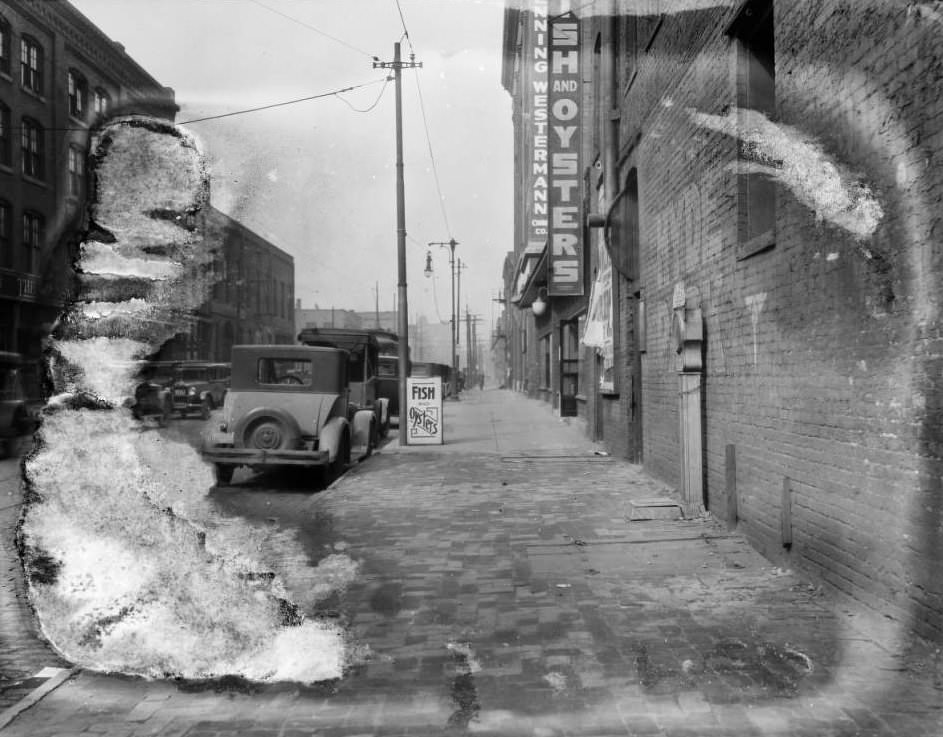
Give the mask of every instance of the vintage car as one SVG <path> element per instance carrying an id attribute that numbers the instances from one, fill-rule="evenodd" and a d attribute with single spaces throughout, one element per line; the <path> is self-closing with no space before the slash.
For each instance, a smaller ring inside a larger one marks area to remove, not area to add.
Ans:
<path id="1" fill-rule="evenodd" d="M 315 469 L 319 483 L 325 483 L 342 472 L 352 457 L 365 457 L 372 452 L 377 432 L 373 410 L 358 407 L 349 398 L 351 392 L 348 380 L 348 352 L 336 348 L 278 345 L 244 345 L 232 347 L 231 384 L 223 405 L 221 421 L 218 428 L 205 434 L 202 451 L 204 459 L 214 465 L 218 485 L 229 484 L 236 468 L 243 466 L 256 470 L 279 467 L 298 467 Z"/>
<path id="2" fill-rule="evenodd" d="M 205 420 L 209 418 L 212 411 L 222 406 L 230 381 L 230 364 L 189 361 L 180 361 L 173 366 L 172 395 L 173 410 L 184 417 L 190 414 L 196 414 Z"/>
<path id="3" fill-rule="evenodd" d="M 18 353 L 0 352 L 0 457 L 7 457 L 16 438 L 30 434 L 37 428 L 44 403 L 39 363 L 28 359 Z"/>
<path id="4" fill-rule="evenodd" d="M 357 409 L 369 409 L 374 413 L 376 433 L 375 443 L 387 435 L 391 420 L 390 399 L 382 393 L 380 342 L 378 335 L 381 331 L 349 328 L 329 328 L 309 327 L 302 330 L 298 336 L 299 342 L 304 345 L 339 348 L 348 352 L 349 358 L 350 403 Z"/>
<path id="5" fill-rule="evenodd" d="M 152 362 L 143 363 L 138 373 L 139 381 L 135 388 L 134 399 L 131 409 L 135 419 L 156 419 L 159 424 L 164 425 L 171 419 L 174 409 L 172 391 L 172 386 L 176 362 Z"/>

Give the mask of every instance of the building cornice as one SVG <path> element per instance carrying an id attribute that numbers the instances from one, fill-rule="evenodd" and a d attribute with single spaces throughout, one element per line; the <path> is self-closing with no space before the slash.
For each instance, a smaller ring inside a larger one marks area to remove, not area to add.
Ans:
<path id="1" fill-rule="evenodd" d="M 112 40 L 67 0 L 52 2 L 45 0 L 5 0 L 9 6 L 38 25 L 43 26 L 62 38 L 69 46 L 88 59 L 90 63 L 97 65 L 109 76 L 131 93 L 141 94 L 151 91 L 163 99 L 159 103 L 173 106 L 174 110 L 179 109 L 175 102 L 173 89 L 163 85 L 155 79 L 129 55 L 124 50 L 122 45 Z"/>

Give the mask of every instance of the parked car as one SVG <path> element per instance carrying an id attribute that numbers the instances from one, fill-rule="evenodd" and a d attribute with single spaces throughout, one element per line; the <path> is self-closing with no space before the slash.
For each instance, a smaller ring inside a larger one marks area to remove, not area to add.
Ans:
<path id="1" fill-rule="evenodd" d="M 231 385 L 225 398 L 220 425 L 204 437 L 203 458 L 214 464 L 217 484 L 228 484 L 237 468 L 244 465 L 255 470 L 279 467 L 302 467 L 316 470 L 320 481 L 325 482 L 338 475 L 354 457 L 365 457 L 373 451 L 376 433 L 374 410 L 362 408 L 350 400 L 351 391 L 348 379 L 348 352 L 337 348 L 277 345 L 247 345 L 232 347 Z"/>
<path id="2" fill-rule="evenodd" d="M 135 418 L 140 419 L 151 418 L 156 419 L 159 424 L 164 425 L 171 419 L 174 409 L 172 391 L 172 387 L 176 362 L 145 362 L 139 372 L 139 383 L 135 386 L 134 402 L 132 406 L 132 412 Z"/>
<path id="3" fill-rule="evenodd" d="M 204 420 L 209 418 L 212 411 L 222 406 L 229 387 L 231 369 L 230 364 L 188 361 L 180 361 L 173 366 L 172 393 L 173 410 L 185 417 L 189 414 L 197 414 Z"/>
<path id="4" fill-rule="evenodd" d="M 40 420 L 40 413 L 45 401 L 43 397 L 40 364 L 17 353 L 9 352 L 0 352 L 0 457 L 7 457 L 10 453 L 10 447 L 16 438 L 31 434 L 37 427 Z"/>
<path id="5" fill-rule="evenodd" d="M 374 413 L 376 436 L 374 440 L 375 444 L 388 433 L 391 415 L 390 398 L 382 391 L 380 341 L 376 330 L 345 328 L 316 328 L 304 328 L 298 335 L 298 341 L 304 345 L 340 348 L 348 352 L 349 360 L 350 399 L 352 406 L 358 409 L 369 409 Z M 391 334 L 383 333 L 386 337 Z"/>

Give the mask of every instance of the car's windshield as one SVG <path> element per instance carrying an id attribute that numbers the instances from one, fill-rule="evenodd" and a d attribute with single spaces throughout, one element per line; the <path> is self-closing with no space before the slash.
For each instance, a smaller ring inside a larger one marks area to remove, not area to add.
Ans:
<path id="1" fill-rule="evenodd" d="M 183 368 L 178 371 L 177 376 L 178 379 L 183 381 L 190 382 L 202 381 L 206 379 L 207 372 L 205 368 Z"/>

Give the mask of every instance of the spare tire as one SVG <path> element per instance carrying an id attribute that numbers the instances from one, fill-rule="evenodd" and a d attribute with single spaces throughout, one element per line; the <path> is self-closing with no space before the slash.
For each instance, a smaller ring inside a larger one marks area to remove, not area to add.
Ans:
<path id="1" fill-rule="evenodd" d="M 259 409 L 247 414 L 235 429 L 234 436 L 234 444 L 238 447 L 263 450 L 297 449 L 300 437 L 300 431 L 294 419 L 284 412 L 272 409 Z"/>

